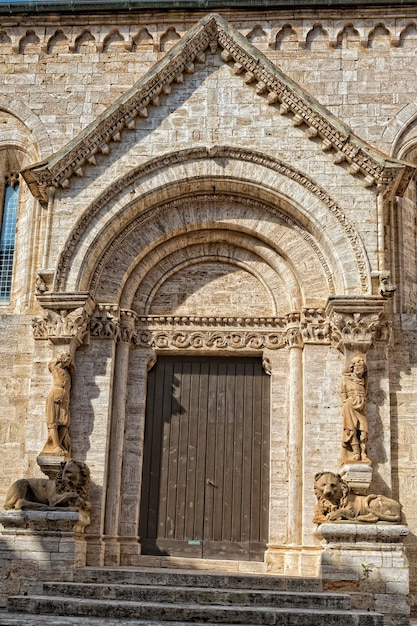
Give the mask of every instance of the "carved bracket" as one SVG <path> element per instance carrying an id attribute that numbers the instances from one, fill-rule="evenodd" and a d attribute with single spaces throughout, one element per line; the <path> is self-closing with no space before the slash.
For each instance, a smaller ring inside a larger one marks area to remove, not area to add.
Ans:
<path id="1" fill-rule="evenodd" d="M 95 307 L 94 301 L 86 291 L 81 293 L 73 293 L 59 294 L 49 293 L 44 295 L 38 294 L 37 298 L 44 310 L 42 316 L 35 317 L 32 321 L 32 326 L 35 339 L 46 339 L 50 341 L 55 345 L 69 345 L 72 356 L 75 351 L 83 342 L 88 335 L 89 322 Z"/>
<path id="2" fill-rule="evenodd" d="M 330 297 L 326 309 L 326 314 L 331 323 L 331 337 L 332 345 L 348 356 L 356 352 L 363 354 L 371 347 L 376 339 L 389 339 L 389 324 L 382 317 L 384 310 L 385 302 L 382 297 L 371 296 L 367 298 Z"/>

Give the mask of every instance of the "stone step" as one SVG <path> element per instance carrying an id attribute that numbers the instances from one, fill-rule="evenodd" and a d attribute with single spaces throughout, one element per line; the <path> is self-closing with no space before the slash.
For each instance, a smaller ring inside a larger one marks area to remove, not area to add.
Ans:
<path id="1" fill-rule="evenodd" d="M 237 589 L 226 588 L 188 587 L 143 585 L 90 583 L 45 583 L 43 592 L 48 596 L 70 596 L 88 599 L 98 599 L 141 602 L 155 602 L 177 604 L 183 603 L 205 605 L 244 605 L 277 608 L 289 607 L 294 608 L 298 607 L 316 609 L 320 608 L 329 609 L 349 610 L 351 605 L 349 596 L 340 594 L 326 593 L 313 593 L 281 591 Z"/>
<path id="2" fill-rule="evenodd" d="M 30 615 L 26 613 L 12 613 L 0 610 L 0 626 L 167 626 L 167 622 L 156 621 L 108 618 L 101 618 L 73 616 L 64 616 L 40 614 L 34 615 Z M 189 626 L 189 622 L 169 622 L 169 626 Z M 217 624 L 209 623 L 198 623 L 194 622 L 192 626 L 218 626 Z M 230 624 L 227 626 L 243 626 L 238 624 Z M 255 626 L 253 625 L 244 625 L 247 626 Z"/>
<path id="3" fill-rule="evenodd" d="M 270 574 L 253 574 L 224 572 L 220 573 L 206 572 L 201 572 L 194 570 L 185 570 L 158 568 L 149 569 L 133 568 L 97 568 L 87 567 L 74 570 L 74 577 L 76 582 L 112 584 L 161 585 L 173 586 L 225 588 L 254 590 L 259 589 L 277 591 L 322 592 L 321 580 L 317 578 L 288 577 Z"/>
<path id="4" fill-rule="evenodd" d="M 34 596 L 17 596 L 9 598 L 8 610 L 19 612 L 25 612 L 33 615 L 42 613 L 46 614 L 141 620 L 168 622 L 230 624 L 261 626 L 383 626 L 382 615 L 368 612 L 298 608 L 281 608 L 238 606 L 204 605 L 149 602 L 131 602 L 112 600 L 97 600 L 77 598 Z"/>

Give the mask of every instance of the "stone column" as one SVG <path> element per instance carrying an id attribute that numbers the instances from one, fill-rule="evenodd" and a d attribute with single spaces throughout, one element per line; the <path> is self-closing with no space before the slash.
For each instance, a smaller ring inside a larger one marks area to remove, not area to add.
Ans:
<path id="1" fill-rule="evenodd" d="M 300 333 L 294 330 L 289 336 L 289 426 L 288 449 L 288 480 L 289 478 L 287 536 L 289 544 L 300 545 L 302 534 L 302 518 L 301 514 L 302 506 L 302 488 L 303 424 L 303 379 L 302 356 L 303 345 Z"/>
<path id="2" fill-rule="evenodd" d="M 121 485 L 120 532 L 120 566 L 135 566 L 140 565 L 139 520 L 140 513 L 142 469 L 146 404 L 147 382 L 148 372 L 157 360 L 154 350 L 150 347 L 134 346 L 130 351 L 130 363 L 127 386 L 125 431 Z"/>
<path id="3" fill-rule="evenodd" d="M 119 541 L 122 491 L 122 471 L 124 459 L 125 431 L 127 388 L 127 382 L 129 367 L 129 354 L 131 342 L 134 335 L 135 313 L 131 311 L 120 311 L 120 324 L 115 335 L 117 341 L 114 364 L 113 387 L 110 432 L 108 447 L 107 479 L 105 493 L 105 507 L 103 545 L 103 561 L 105 566 L 116 566 L 120 564 L 120 545 Z"/>

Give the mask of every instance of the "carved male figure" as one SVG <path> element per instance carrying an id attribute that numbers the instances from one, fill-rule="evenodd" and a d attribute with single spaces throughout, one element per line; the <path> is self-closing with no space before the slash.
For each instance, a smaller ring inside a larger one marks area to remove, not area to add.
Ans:
<path id="1" fill-rule="evenodd" d="M 70 451 L 71 443 L 69 435 L 70 415 L 69 407 L 70 401 L 70 392 L 72 380 L 73 368 L 71 356 L 69 352 L 64 352 L 53 361 L 49 363 L 48 367 L 53 377 L 53 387 L 48 396 L 46 402 L 46 417 L 48 432 L 48 438 L 42 451 L 42 454 L 62 454 L 69 455 Z"/>
<path id="2" fill-rule="evenodd" d="M 353 461 L 371 462 L 367 455 L 368 428 L 366 398 L 367 394 L 367 371 L 366 364 L 363 358 L 356 357 L 352 359 L 348 372 L 343 375 L 341 394 L 343 405 L 342 413 L 343 417 L 343 427 L 344 431 L 342 444 L 343 448 L 342 462 Z"/>

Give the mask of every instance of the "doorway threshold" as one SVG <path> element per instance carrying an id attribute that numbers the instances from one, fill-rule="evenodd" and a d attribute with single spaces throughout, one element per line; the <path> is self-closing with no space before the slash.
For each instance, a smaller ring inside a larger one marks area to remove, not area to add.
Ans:
<path id="1" fill-rule="evenodd" d="M 156 556 L 140 555 L 135 558 L 134 567 L 143 568 L 157 568 L 179 570 L 198 570 L 216 572 L 235 572 L 242 573 L 267 574 L 267 565 L 265 562 L 210 559 L 203 559 L 163 556 Z"/>

